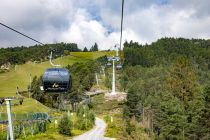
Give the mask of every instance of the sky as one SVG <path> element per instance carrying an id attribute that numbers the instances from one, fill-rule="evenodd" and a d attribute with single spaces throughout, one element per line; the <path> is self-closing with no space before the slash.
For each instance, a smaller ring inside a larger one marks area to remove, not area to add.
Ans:
<path id="1" fill-rule="evenodd" d="M 80 49 L 85 47 L 90 48 L 96 42 L 101 50 L 109 49 L 119 43 L 120 39 L 121 0 L 0 0 L 0 22 L 3 23 L 44 43 L 57 43 L 61 42 L 70 43 L 77 43 Z M 210 0 L 129 0 L 125 0 L 124 11 L 123 36 L 123 42 L 132 40 L 140 43 L 141 44 L 149 44 L 163 37 L 177 37 L 210 39 Z M 35 45 L 36 43 L 9 30 L 2 26 L 0 26 L 0 47 L 5 47 L 26 46 Z"/>

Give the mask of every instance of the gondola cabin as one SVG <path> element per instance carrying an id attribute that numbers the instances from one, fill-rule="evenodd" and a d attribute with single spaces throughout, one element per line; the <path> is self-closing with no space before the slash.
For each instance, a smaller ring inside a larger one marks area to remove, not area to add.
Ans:
<path id="1" fill-rule="evenodd" d="M 120 59 L 120 57 L 116 56 L 115 59 L 117 61 L 121 60 Z"/>
<path id="2" fill-rule="evenodd" d="M 111 67 L 112 65 L 109 61 L 106 65 L 106 67 Z"/>
<path id="3" fill-rule="evenodd" d="M 64 68 L 50 68 L 46 70 L 42 78 L 43 86 L 44 91 L 47 92 L 64 92 L 68 91 L 71 87 L 72 81 L 71 76 L 68 70 Z"/>
<path id="4" fill-rule="evenodd" d="M 107 57 L 107 59 L 109 62 L 112 61 L 113 57 Z"/>
<path id="5" fill-rule="evenodd" d="M 116 67 L 117 70 L 121 70 L 122 69 L 122 65 L 120 64 L 119 63 Z"/>

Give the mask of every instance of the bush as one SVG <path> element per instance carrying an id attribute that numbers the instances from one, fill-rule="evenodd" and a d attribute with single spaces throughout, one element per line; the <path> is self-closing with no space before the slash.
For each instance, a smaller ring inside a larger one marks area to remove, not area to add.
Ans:
<path id="1" fill-rule="evenodd" d="M 61 134 L 67 135 L 71 135 L 71 130 L 72 124 L 70 120 L 67 115 L 66 113 L 65 116 L 64 114 L 60 121 L 58 127 L 60 135 Z"/>
<path id="2" fill-rule="evenodd" d="M 37 130 L 35 131 L 39 132 L 43 132 L 42 133 L 46 132 L 46 122 L 39 122 L 36 124 Z"/>
<path id="3" fill-rule="evenodd" d="M 95 116 L 93 112 L 87 107 L 89 106 L 81 106 L 77 111 L 77 119 L 78 117 L 77 121 L 77 125 L 78 129 L 82 130 L 86 130 L 93 127 L 95 123 Z"/>
<path id="4" fill-rule="evenodd" d="M 6 133 L 2 133 L 1 131 L 0 136 L 0 140 L 6 139 Z"/>

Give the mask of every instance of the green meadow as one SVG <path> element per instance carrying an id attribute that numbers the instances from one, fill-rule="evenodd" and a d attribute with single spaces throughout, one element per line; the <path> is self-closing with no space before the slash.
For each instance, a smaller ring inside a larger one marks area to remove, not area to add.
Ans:
<path id="1" fill-rule="evenodd" d="M 3 73 L 0 74 L 0 97 L 6 97 L 15 96 L 16 94 L 16 87 L 18 86 L 21 92 L 22 91 L 27 91 L 27 87 L 30 83 L 30 74 L 32 75 L 32 79 L 35 75 L 37 76 L 41 76 L 44 72 L 46 69 L 52 67 L 48 61 L 45 62 L 37 63 L 32 62 L 28 62 L 25 64 L 21 65 L 17 65 L 11 70 L 9 72 Z M 95 59 L 101 56 L 108 55 L 111 53 L 109 52 L 72 52 L 71 55 L 62 57 L 63 58 L 58 58 L 52 61 L 56 64 L 61 64 L 62 67 L 64 67 L 69 64 L 70 65 L 74 64 L 76 62 L 84 62 L 90 60 Z"/>
<path id="2" fill-rule="evenodd" d="M 18 86 L 21 92 L 22 91 L 27 91 L 27 87 L 30 83 L 30 74 L 31 74 L 33 78 L 36 74 L 36 76 L 41 76 L 44 72 L 46 69 L 51 67 L 49 61 L 45 61 L 47 62 L 36 63 L 32 62 L 28 62 L 25 64 L 21 65 L 17 65 L 12 69 L 8 72 L 4 73 L 0 73 L 0 98 L 3 97 L 7 97 L 16 96 L 16 87 Z M 17 100 L 11 101 L 11 106 L 12 118 L 15 119 L 26 118 L 32 114 L 30 113 L 41 112 L 45 112 L 51 115 L 51 116 L 55 116 L 60 117 L 61 114 L 62 116 L 62 112 L 56 112 L 58 111 L 52 109 L 45 106 L 39 102 L 31 98 L 27 98 L 25 97 L 22 105 L 19 105 L 19 101 Z M 70 56 L 65 56 L 61 58 L 54 59 L 53 61 L 55 64 L 59 64 L 63 67 L 68 66 L 66 65 L 71 65 L 77 62 L 84 62 L 95 59 L 101 56 L 107 55 L 109 56 L 113 53 L 111 52 L 74 52 L 69 55 Z M 47 133 L 38 134 L 34 136 L 29 135 L 26 139 L 70 139 L 70 137 L 68 137 L 58 134 L 57 129 L 57 125 L 55 129 L 54 123 L 49 124 L 49 129 L 45 132 Z M 3 106 L 0 110 L 0 120 L 7 120 L 6 107 L 4 103 Z M 75 128 L 75 129 L 72 130 L 72 135 L 78 135 L 85 132 L 85 130 L 79 130 Z"/>

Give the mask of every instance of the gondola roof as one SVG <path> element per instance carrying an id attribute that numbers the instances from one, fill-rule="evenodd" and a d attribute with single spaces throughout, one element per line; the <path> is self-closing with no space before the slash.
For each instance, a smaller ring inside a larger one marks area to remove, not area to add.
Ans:
<path id="1" fill-rule="evenodd" d="M 70 75 L 68 70 L 64 68 L 50 68 L 46 70 L 43 76 L 43 81 L 69 81 L 69 77 Z"/>

